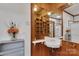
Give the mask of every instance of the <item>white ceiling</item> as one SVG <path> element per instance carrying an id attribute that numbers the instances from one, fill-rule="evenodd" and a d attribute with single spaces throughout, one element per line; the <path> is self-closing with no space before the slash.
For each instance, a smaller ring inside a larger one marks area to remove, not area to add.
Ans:
<path id="1" fill-rule="evenodd" d="M 77 3 L 74 4 L 70 7 L 65 9 L 65 11 L 66 11 L 72 14 L 73 15 L 79 14 L 79 4 Z"/>
<path id="2" fill-rule="evenodd" d="M 20 3 L 0 3 L 0 11 L 4 11 L 16 13 L 22 14 L 25 13 L 26 9 L 26 4 Z"/>

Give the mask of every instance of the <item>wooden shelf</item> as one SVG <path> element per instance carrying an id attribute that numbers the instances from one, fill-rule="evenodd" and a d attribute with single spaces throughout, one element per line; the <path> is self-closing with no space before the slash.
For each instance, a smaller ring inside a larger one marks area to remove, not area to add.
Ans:
<path id="1" fill-rule="evenodd" d="M 44 19 L 38 19 L 40 18 L 37 19 L 36 17 L 35 24 L 35 35 L 36 39 L 43 39 L 45 37 L 43 36 L 48 36 L 49 34 L 49 20 L 45 19 L 45 20 L 47 21 L 43 21 Z"/>

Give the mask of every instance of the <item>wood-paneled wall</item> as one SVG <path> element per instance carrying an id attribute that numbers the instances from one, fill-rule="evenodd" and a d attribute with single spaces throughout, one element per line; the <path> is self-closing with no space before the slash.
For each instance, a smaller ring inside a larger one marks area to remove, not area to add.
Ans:
<path id="1" fill-rule="evenodd" d="M 63 10 L 64 10 L 64 8 L 66 8 L 67 5 L 66 3 L 33 3 L 31 4 L 31 13 L 32 14 L 31 17 L 32 17 L 32 40 L 35 40 L 35 25 L 34 24 L 35 24 L 35 20 L 38 17 L 41 18 L 42 15 L 42 17 L 44 16 L 47 15 L 48 12 L 57 13 L 57 14 L 62 14 Z M 37 5 L 40 10 L 39 10 L 39 12 L 36 12 L 36 13 L 33 11 L 34 6 Z M 62 33 L 63 33 L 63 20 L 62 20 Z M 37 15 L 37 14 L 39 14 Z M 41 11 L 41 12 L 40 12 Z M 63 34 L 62 35 L 63 35 Z"/>

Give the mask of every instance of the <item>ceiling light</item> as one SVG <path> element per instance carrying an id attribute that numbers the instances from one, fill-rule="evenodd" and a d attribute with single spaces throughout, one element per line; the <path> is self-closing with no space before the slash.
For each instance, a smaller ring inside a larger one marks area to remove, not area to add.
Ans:
<path id="1" fill-rule="evenodd" d="M 48 12 L 49 17 L 51 14 L 51 12 Z"/>
<path id="2" fill-rule="evenodd" d="M 33 11 L 37 11 L 37 5 L 35 5 L 33 9 Z"/>
<path id="3" fill-rule="evenodd" d="M 37 8 L 36 7 L 32 10 L 37 11 Z"/>
<path id="4" fill-rule="evenodd" d="M 61 18 L 61 16 L 59 15 L 55 18 Z"/>

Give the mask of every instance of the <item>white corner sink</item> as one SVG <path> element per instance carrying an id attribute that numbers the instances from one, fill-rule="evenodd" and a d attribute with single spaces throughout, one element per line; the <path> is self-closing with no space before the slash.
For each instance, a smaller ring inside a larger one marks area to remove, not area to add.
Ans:
<path id="1" fill-rule="evenodd" d="M 47 47 L 54 48 L 60 48 L 61 44 L 61 39 L 57 37 L 53 38 L 47 37 L 45 37 L 45 43 L 44 43 Z"/>

